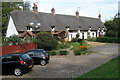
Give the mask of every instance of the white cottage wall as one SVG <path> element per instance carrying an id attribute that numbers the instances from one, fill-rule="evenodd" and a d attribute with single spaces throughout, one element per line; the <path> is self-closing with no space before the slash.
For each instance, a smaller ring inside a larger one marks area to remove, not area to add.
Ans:
<path id="1" fill-rule="evenodd" d="M 10 17 L 7 30 L 6 37 L 9 37 L 13 35 L 18 35 L 18 32 L 13 21 L 12 17 L 10 15 Z"/>

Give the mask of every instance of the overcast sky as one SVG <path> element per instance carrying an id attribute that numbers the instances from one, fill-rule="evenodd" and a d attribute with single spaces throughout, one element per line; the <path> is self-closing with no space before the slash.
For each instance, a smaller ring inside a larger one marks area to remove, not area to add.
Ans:
<path id="1" fill-rule="evenodd" d="M 75 15 L 76 10 L 80 10 L 79 11 L 80 16 L 84 16 L 97 18 L 99 13 L 101 14 L 102 21 L 105 22 L 103 21 L 108 20 L 112 18 L 118 11 L 118 4 L 119 0 L 24 0 L 26 1 L 30 1 L 31 3 L 38 2 L 39 2 L 38 5 L 38 11 L 41 12 L 51 13 L 51 8 L 54 7 L 55 9 L 56 14 L 62 14 L 71 15 Z M 32 4 L 31 4 L 32 6 L 34 5 Z"/>

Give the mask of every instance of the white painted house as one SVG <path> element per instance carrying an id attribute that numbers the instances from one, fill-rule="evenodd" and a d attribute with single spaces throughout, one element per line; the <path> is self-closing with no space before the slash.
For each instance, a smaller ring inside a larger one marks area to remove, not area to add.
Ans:
<path id="1" fill-rule="evenodd" d="M 81 39 L 87 39 L 89 37 L 93 38 L 102 36 L 104 35 L 106 30 L 107 30 L 103 23 L 102 22 L 100 18 L 101 18 L 101 15 L 98 16 L 98 18 L 94 18 L 88 17 L 79 16 L 79 12 L 77 11 L 76 10 L 75 16 L 68 15 L 56 14 L 55 13 L 55 9 L 53 8 L 51 9 L 51 13 L 49 13 L 37 12 L 37 6 L 34 6 L 32 12 L 28 11 L 15 10 L 11 12 L 8 26 L 7 31 L 6 37 L 11 37 L 9 36 L 16 34 L 14 35 L 18 35 L 24 33 L 25 31 L 29 31 L 33 32 L 33 33 L 37 31 L 37 32 L 42 31 L 50 32 L 65 31 L 66 33 L 66 39 L 69 41 L 71 41 L 73 37 L 74 39 L 76 36 L 76 34 L 79 34 Z M 30 25 L 31 23 L 35 23 L 32 25 L 38 27 L 38 29 L 35 29 L 37 30 L 31 28 Z M 38 22 L 40 27 L 37 26 Z"/>

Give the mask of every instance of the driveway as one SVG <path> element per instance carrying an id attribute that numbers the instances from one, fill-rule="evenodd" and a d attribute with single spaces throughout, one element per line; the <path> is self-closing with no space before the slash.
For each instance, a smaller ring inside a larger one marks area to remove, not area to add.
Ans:
<path id="1" fill-rule="evenodd" d="M 116 44 L 104 44 L 106 45 L 95 46 L 90 49 L 93 51 L 98 53 L 94 53 L 87 55 L 76 56 L 74 55 L 72 50 L 67 50 L 70 51 L 70 55 L 64 56 L 52 56 L 50 62 L 50 63 L 45 66 L 35 65 L 33 69 L 33 70 L 28 73 L 21 76 L 17 77 L 13 75 L 4 75 L 1 77 L 6 78 L 76 78 L 85 73 L 88 72 L 93 69 L 105 63 L 111 59 L 117 56 L 118 52 L 118 45 Z"/>

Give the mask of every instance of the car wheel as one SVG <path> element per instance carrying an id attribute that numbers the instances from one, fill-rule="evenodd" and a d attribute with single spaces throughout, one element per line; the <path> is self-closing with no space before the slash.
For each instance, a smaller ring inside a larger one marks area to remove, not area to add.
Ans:
<path id="1" fill-rule="evenodd" d="M 16 68 L 14 71 L 14 73 L 17 77 L 18 76 L 22 75 L 22 70 L 20 68 Z"/>
<path id="2" fill-rule="evenodd" d="M 46 65 L 46 61 L 45 60 L 41 60 L 40 62 L 40 66 L 41 64 L 42 66 Z"/>

